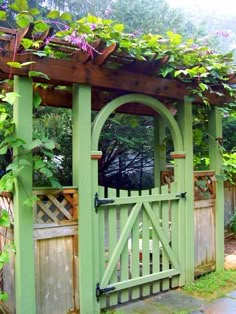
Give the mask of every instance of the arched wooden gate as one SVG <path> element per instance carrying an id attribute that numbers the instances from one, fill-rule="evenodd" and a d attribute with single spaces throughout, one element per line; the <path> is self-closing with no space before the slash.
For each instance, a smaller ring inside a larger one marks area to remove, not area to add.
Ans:
<path id="1" fill-rule="evenodd" d="M 109 189 L 105 191 L 104 187 L 98 186 L 98 167 L 97 160 L 92 161 L 93 194 L 94 200 L 94 233 L 95 263 L 94 267 L 97 280 L 96 289 L 96 296 L 101 308 L 107 307 L 149 295 L 181 285 L 181 279 L 183 282 L 184 270 L 183 264 L 184 260 L 185 240 L 183 236 L 184 222 L 183 215 L 186 195 L 184 179 L 184 158 L 177 158 L 175 162 L 175 182 L 168 186 L 155 186 L 152 190 L 134 191 L 129 191 Z M 92 132 L 92 150 L 98 154 L 98 144 L 101 131 L 109 115 L 122 105 L 133 102 L 145 104 L 155 110 L 167 124 L 171 132 L 175 150 L 178 156 L 184 157 L 183 148 L 183 142 L 180 130 L 176 121 L 167 108 L 154 98 L 145 95 L 131 94 L 117 98 L 106 105 L 98 114 L 94 122 Z"/>

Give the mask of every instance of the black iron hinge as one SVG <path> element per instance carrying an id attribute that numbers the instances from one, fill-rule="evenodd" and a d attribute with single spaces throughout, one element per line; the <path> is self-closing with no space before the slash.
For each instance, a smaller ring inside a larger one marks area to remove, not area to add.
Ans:
<path id="1" fill-rule="evenodd" d="M 113 287 L 109 287 L 101 289 L 100 286 L 99 282 L 98 284 L 97 282 L 96 289 L 96 296 L 97 302 L 99 302 L 101 295 L 114 291 L 117 288 Z"/>
<path id="2" fill-rule="evenodd" d="M 187 192 L 183 192 L 177 195 L 175 196 L 179 198 L 184 198 L 185 200 Z"/>
<path id="3" fill-rule="evenodd" d="M 94 199 L 94 203 L 95 211 L 97 214 L 99 206 L 102 205 L 110 204 L 115 202 L 115 200 L 111 199 L 99 199 L 98 193 L 96 193 Z"/>

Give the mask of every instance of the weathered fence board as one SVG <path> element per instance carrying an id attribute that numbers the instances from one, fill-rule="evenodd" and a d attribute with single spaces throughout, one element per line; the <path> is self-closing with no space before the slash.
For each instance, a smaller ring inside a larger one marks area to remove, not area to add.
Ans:
<path id="1" fill-rule="evenodd" d="M 215 199 L 216 195 L 215 188 L 215 173 L 211 171 L 203 171 L 199 172 L 194 172 L 194 189 L 195 193 L 194 210 L 194 230 L 195 252 L 195 276 L 197 276 L 211 271 L 215 269 L 216 255 L 216 248 L 215 209 Z"/>
<path id="2" fill-rule="evenodd" d="M 34 192 L 40 199 L 35 207 L 35 222 L 34 226 L 35 262 L 36 288 L 36 300 L 37 314 L 53 314 L 51 313 L 64 314 L 72 310 L 76 312 L 79 308 L 78 277 L 78 235 L 77 206 L 78 202 L 77 189 L 71 188 L 67 188 L 62 191 L 40 189 Z M 10 264 L 6 264 L 3 269 L 2 276 L 2 289 L 9 294 L 9 299 L 7 303 L 11 313 L 15 313 L 15 295 L 14 254 L 12 254 Z M 4 193 L 0 198 L 0 208 L 6 209 L 10 213 L 12 222 L 14 222 L 13 207 L 11 195 Z M 4 247 L 5 242 L 8 243 L 13 240 L 13 229 L 0 228 L 0 250 Z"/>
<path id="3" fill-rule="evenodd" d="M 235 212 L 236 212 L 236 185 L 234 185 L 229 182 L 225 182 L 224 191 L 225 202 L 224 203 L 224 221 L 226 226 L 228 224 L 230 219 Z"/>
<path id="4" fill-rule="evenodd" d="M 199 275 L 203 273 L 211 271 L 215 266 L 215 215 L 215 204 L 214 200 L 200 200 L 195 202 L 194 220 L 195 230 L 195 275 Z"/>
<path id="5" fill-rule="evenodd" d="M 37 313 L 48 314 L 56 313 L 61 314 L 68 313 L 70 310 L 75 308 L 75 297 L 74 276 L 76 275 L 73 251 L 73 237 L 69 236 L 59 238 L 43 239 L 35 242 L 36 271 L 37 285 L 36 291 Z"/>

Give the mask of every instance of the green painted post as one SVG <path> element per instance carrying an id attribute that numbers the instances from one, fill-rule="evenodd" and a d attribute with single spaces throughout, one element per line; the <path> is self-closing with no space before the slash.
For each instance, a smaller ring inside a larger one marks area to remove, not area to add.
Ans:
<path id="1" fill-rule="evenodd" d="M 155 187 L 161 187 L 161 171 L 167 170 L 166 169 L 166 150 L 165 143 L 163 143 L 164 138 L 165 139 L 166 135 L 165 133 L 166 129 L 166 125 L 164 121 L 159 117 L 155 117 L 154 120 L 154 181 Z"/>
<path id="2" fill-rule="evenodd" d="M 31 207 L 25 205 L 24 203 L 28 198 L 32 196 L 32 154 L 25 151 L 23 147 L 14 152 L 15 158 L 19 161 L 22 159 L 29 161 L 29 166 L 25 166 L 21 171 L 18 180 L 16 181 L 14 197 L 14 240 L 16 249 L 15 272 L 16 310 L 17 314 L 32 314 L 36 313 L 35 283 L 34 254 L 33 227 L 33 211 Z M 22 77 L 14 76 L 14 91 L 20 95 L 16 100 L 14 106 L 14 120 L 16 127 L 16 133 L 18 137 L 24 140 L 26 144 L 32 141 L 32 118 L 33 92 L 31 79 Z"/>
<path id="3" fill-rule="evenodd" d="M 98 307 L 96 300 L 95 293 L 96 284 L 94 279 L 93 258 L 93 232 L 92 223 L 94 206 L 93 208 L 91 161 L 91 87 L 86 85 L 80 85 L 74 84 L 73 89 L 73 185 L 78 186 L 79 194 L 79 244 L 79 272 L 78 276 L 79 282 L 80 308 L 80 313 L 85 314 L 99 313 L 96 308 Z"/>
<path id="4" fill-rule="evenodd" d="M 193 169 L 193 141 L 192 118 L 192 104 L 188 97 L 186 97 L 183 104 L 178 107 L 178 120 L 183 139 L 184 146 L 184 150 L 186 155 L 184 162 L 184 172 L 185 192 L 187 192 L 186 196 L 185 205 L 185 217 L 184 221 L 185 231 L 184 229 L 186 245 L 185 246 L 185 260 L 186 283 L 191 283 L 194 279 L 194 231 L 194 193 L 193 184 L 194 180 Z"/>
<path id="5" fill-rule="evenodd" d="M 220 179 L 219 176 L 222 175 L 222 158 L 219 145 L 217 139 L 218 138 L 222 138 L 222 120 L 220 111 L 216 108 L 212 106 L 212 107 L 209 113 L 209 146 L 210 168 L 211 170 L 215 170 L 216 176 L 218 177 L 216 181 L 216 189 L 215 222 L 216 249 L 216 269 L 220 270 L 224 268 L 224 190 L 223 179 Z"/>

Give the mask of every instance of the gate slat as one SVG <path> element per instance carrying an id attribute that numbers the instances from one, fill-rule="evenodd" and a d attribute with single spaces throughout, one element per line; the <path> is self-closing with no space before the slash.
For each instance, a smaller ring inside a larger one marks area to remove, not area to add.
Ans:
<path id="1" fill-rule="evenodd" d="M 139 214 L 134 222 L 131 234 L 131 243 L 130 247 L 131 253 L 131 273 L 132 279 L 138 278 L 140 275 L 139 255 L 139 228 L 140 218 L 140 214 Z M 140 287 L 134 287 L 132 290 L 132 299 L 134 300 L 140 297 Z M 138 191 L 132 191 L 131 196 L 134 196 L 138 195 Z"/>
<path id="2" fill-rule="evenodd" d="M 158 221 L 157 220 L 153 213 L 152 209 L 149 203 L 147 202 L 145 203 L 144 204 L 145 210 L 146 210 L 150 220 L 154 227 L 154 230 L 157 234 L 160 239 L 161 245 L 164 249 L 166 251 L 166 255 L 167 255 L 169 259 L 172 263 L 174 267 L 175 268 L 179 270 L 179 264 L 177 259 L 170 247 L 168 238 L 165 234 L 160 226 L 160 222 Z"/>
<path id="3" fill-rule="evenodd" d="M 125 227 L 121 233 L 121 235 L 113 252 L 112 256 L 110 256 L 109 262 L 104 274 L 103 279 L 102 277 L 101 287 L 104 288 L 108 285 L 111 277 L 113 273 L 116 268 L 117 263 L 123 248 L 124 244 L 124 242 L 126 242 L 131 231 L 131 229 L 139 213 L 142 203 L 138 203 L 136 204 L 135 204 L 129 216 L 126 224 Z"/>
<path id="4" fill-rule="evenodd" d="M 144 209 L 142 211 L 142 246 L 141 244 L 142 250 L 142 276 L 145 276 L 150 274 L 150 233 L 149 226 L 150 226 L 148 217 Z M 146 296 L 150 295 L 150 286 L 149 284 L 142 287 L 142 296 Z M 150 190 L 143 190 L 142 192 L 142 196 L 147 196 L 146 201 L 148 201 L 149 191 Z"/>
<path id="5" fill-rule="evenodd" d="M 108 230 L 109 228 L 109 263 L 110 261 L 112 256 L 112 252 L 113 252 L 116 246 L 117 242 L 117 210 L 116 206 L 108 206 L 108 217 L 109 225 Z M 118 259 L 114 268 L 110 278 L 110 284 L 115 283 L 118 281 L 117 274 L 117 267 Z M 112 293 L 109 298 L 109 305 L 112 306 L 117 304 L 118 302 L 117 297 L 117 293 Z M 116 197 L 116 190 L 114 189 L 108 189 L 108 198 L 112 198 Z"/>
<path id="6" fill-rule="evenodd" d="M 168 278 L 179 274 L 179 271 L 175 269 L 170 269 L 159 273 L 147 275 L 142 277 L 132 279 L 126 280 L 128 281 L 120 282 L 116 283 L 116 291 L 119 291 L 123 289 L 130 288 L 131 288 L 137 285 L 142 285 L 153 282 L 154 281 L 160 280 L 164 278 Z M 112 285 L 108 285 L 107 288 L 112 287 Z"/>
<path id="7" fill-rule="evenodd" d="M 123 250 L 121 254 L 120 263 L 120 280 L 123 281 L 127 281 L 129 278 L 129 265 L 128 246 L 128 241 L 124 246 Z M 126 223 L 128 218 L 128 213 L 129 207 L 128 205 L 124 205 L 120 207 L 120 232 L 122 231 Z M 129 300 L 129 292 L 126 288 L 126 290 L 122 291 L 120 296 L 121 302 L 125 302 Z M 122 190 L 120 190 L 120 196 L 128 196 L 128 191 Z"/>
<path id="8" fill-rule="evenodd" d="M 171 228 L 170 232 L 170 236 L 171 246 L 175 255 L 178 256 L 178 240 L 179 242 L 178 235 L 178 228 L 179 224 L 178 219 L 178 202 L 176 201 L 171 201 L 171 216 L 170 220 L 171 224 L 170 228 Z M 171 288 L 174 288 L 179 286 L 179 277 L 175 276 L 177 277 L 172 278 L 171 281 Z M 171 191 L 172 193 L 177 192 L 177 186 L 176 182 L 173 182 L 171 185 Z"/>
<path id="9" fill-rule="evenodd" d="M 105 224 L 105 217 L 107 212 L 107 208 L 105 207 L 100 207 L 98 211 L 99 234 L 99 250 L 100 254 L 99 263 L 99 278 L 101 281 L 101 275 L 104 273 L 106 264 L 106 260 L 108 253 L 108 245 L 107 241 L 108 235 L 105 233 L 107 233 L 107 229 L 105 225 L 107 222 Z M 105 195 L 105 188 L 99 186 L 98 194 L 103 198 Z M 101 297 L 100 303 L 102 308 L 106 307 L 106 297 L 104 296 L 105 297 Z"/>
<path id="10" fill-rule="evenodd" d="M 170 240 L 169 237 L 169 218 L 170 202 L 162 202 L 162 211 L 161 215 L 162 223 L 162 229 L 166 237 Z M 162 271 L 169 269 L 169 264 L 170 262 L 165 249 L 163 246 L 162 251 Z M 167 279 L 163 279 L 162 284 L 162 290 L 164 291 L 169 289 L 170 287 L 170 282 L 169 278 L 165 278 Z M 164 194 L 168 193 L 168 189 L 169 189 L 168 185 L 166 185 L 161 188 L 163 194 Z"/>
<path id="11" fill-rule="evenodd" d="M 153 229 L 152 236 L 153 243 L 152 262 L 152 273 L 156 273 L 160 272 L 160 242 L 158 237 L 157 236 L 156 231 L 155 233 Z M 153 210 L 153 212 L 158 222 L 160 218 L 160 202 L 153 202 L 152 206 Z M 153 283 L 152 288 L 152 293 L 156 293 L 160 292 L 160 281 Z M 159 188 L 155 188 L 151 190 L 153 195 L 158 195 L 159 193 Z"/>

